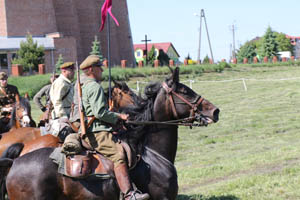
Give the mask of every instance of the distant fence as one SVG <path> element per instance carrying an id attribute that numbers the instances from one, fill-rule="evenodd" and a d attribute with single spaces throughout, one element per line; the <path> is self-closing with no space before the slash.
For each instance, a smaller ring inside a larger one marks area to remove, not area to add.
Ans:
<path id="1" fill-rule="evenodd" d="M 189 83 L 189 87 L 192 89 L 193 88 L 193 84 L 198 83 L 204 82 L 202 83 L 208 82 L 219 83 L 230 82 L 241 81 L 243 85 L 245 91 L 249 90 L 248 89 L 247 86 L 246 81 L 252 81 L 267 82 L 284 81 L 295 80 L 299 80 L 300 82 L 300 77 L 293 77 L 291 78 L 272 79 L 255 79 L 243 78 L 227 80 L 223 80 L 209 81 L 202 81 L 188 80 L 180 82 L 182 83 Z M 137 92 L 137 93 L 141 91 L 140 90 L 141 84 L 149 84 L 150 82 L 137 81 L 136 84 L 136 89 L 132 89 Z"/>

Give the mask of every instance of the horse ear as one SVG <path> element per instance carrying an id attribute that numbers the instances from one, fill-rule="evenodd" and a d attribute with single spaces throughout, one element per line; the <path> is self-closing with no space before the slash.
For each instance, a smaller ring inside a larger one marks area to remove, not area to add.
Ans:
<path id="1" fill-rule="evenodd" d="M 114 80 L 113 81 L 113 82 L 115 86 L 116 87 L 120 89 L 122 89 L 122 85 L 118 82 Z"/>
<path id="2" fill-rule="evenodd" d="M 24 99 L 25 97 L 28 101 L 29 100 L 29 96 L 27 92 L 26 92 L 24 96 Z"/>

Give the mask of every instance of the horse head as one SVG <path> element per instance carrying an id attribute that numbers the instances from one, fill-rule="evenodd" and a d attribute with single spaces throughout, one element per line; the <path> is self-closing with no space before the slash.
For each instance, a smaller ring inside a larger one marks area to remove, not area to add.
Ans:
<path id="1" fill-rule="evenodd" d="M 23 97 L 18 96 L 20 95 L 16 95 L 16 101 L 13 107 L 12 114 L 10 121 L 11 128 L 15 126 L 16 128 L 25 127 L 29 127 L 33 125 L 34 123 L 31 116 L 31 106 L 30 106 L 28 94 L 24 94 L 26 95 Z"/>
<path id="2" fill-rule="evenodd" d="M 166 79 L 158 88 L 154 104 L 154 116 L 155 120 L 160 121 L 189 118 L 193 121 L 197 121 L 202 123 L 205 125 L 217 122 L 219 118 L 219 114 L 220 110 L 206 99 L 199 95 L 187 86 L 179 82 L 179 68 L 177 66 L 172 72 L 172 76 Z"/>
<path id="3" fill-rule="evenodd" d="M 127 108 L 135 106 L 141 101 L 139 96 L 134 93 L 127 85 L 126 83 L 122 82 L 120 83 L 116 81 L 112 81 L 114 82 L 114 86 L 111 91 L 113 108 L 114 111 L 119 111 L 123 109 L 123 108 Z"/>

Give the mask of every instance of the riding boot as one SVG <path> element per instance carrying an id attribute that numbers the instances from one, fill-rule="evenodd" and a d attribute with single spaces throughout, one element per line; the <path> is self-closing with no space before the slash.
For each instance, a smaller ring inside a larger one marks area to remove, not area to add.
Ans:
<path id="1" fill-rule="evenodd" d="M 128 169 L 126 164 L 119 164 L 118 166 L 114 168 L 114 170 L 117 182 L 121 191 L 124 195 L 124 199 L 127 200 L 146 200 L 150 198 L 148 194 L 144 194 L 138 193 L 139 192 L 133 190 L 132 184 L 131 184 L 128 172 Z"/>

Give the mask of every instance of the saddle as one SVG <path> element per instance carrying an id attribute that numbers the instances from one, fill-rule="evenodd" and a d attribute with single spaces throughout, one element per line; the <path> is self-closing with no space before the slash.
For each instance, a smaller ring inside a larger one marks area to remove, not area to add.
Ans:
<path id="1" fill-rule="evenodd" d="M 82 150 L 78 153 L 73 155 L 69 155 L 65 156 L 65 175 L 76 178 L 84 178 L 93 175 L 107 175 L 110 177 L 115 177 L 114 172 L 114 163 L 99 153 L 95 151 L 83 140 L 81 140 Z M 121 144 L 126 155 L 129 170 L 130 169 L 134 168 L 137 163 L 139 159 L 139 156 L 135 155 L 131 149 L 128 144 L 122 141 Z"/>

